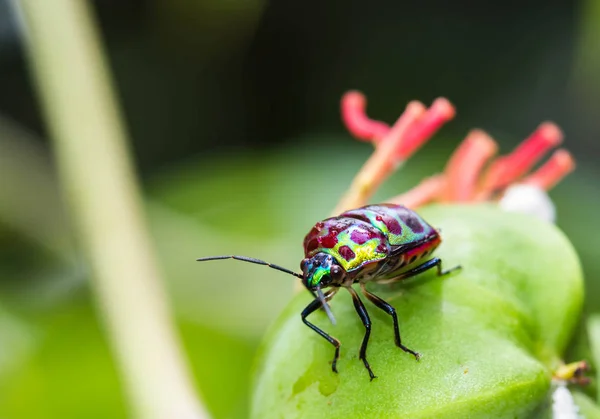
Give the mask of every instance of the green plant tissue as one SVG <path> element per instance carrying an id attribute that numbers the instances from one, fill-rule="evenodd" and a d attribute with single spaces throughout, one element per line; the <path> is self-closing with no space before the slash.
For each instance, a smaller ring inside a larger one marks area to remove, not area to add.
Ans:
<path id="1" fill-rule="evenodd" d="M 271 328 L 265 339 L 256 364 L 251 408 L 253 418 L 414 418 L 526 418 L 548 397 L 552 373 L 560 361 L 580 314 L 583 297 L 583 280 L 579 260 L 569 241 L 556 226 L 526 215 L 504 212 L 492 204 L 475 205 L 437 205 L 424 208 L 418 212 L 430 223 L 441 230 L 443 242 L 436 253 L 447 269 L 460 263 L 462 270 L 442 278 L 436 277 L 434 269 L 400 284 L 382 285 L 370 284 L 369 288 L 394 306 L 398 314 L 403 344 L 421 353 L 420 362 L 394 345 L 391 317 L 365 300 L 373 325 L 367 356 L 377 378 L 372 381 L 357 354 L 365 332 L 347 292 L 341 291 L 330 303 L 338 323 L 334 327 L 320 309 L 308 319 L 343 342 L 337 375 L 331 371 L 333 347 L 301 322 L 300 312 L 311 301 L 308 292 L 297 294 Z"/>

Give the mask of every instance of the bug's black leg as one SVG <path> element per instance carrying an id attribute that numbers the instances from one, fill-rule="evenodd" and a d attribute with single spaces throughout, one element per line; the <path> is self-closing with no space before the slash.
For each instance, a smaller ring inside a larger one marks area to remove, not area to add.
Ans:
<path id="1" fill-rule="evenodd" d="M 360 318 L 366 329 L 362 344 L 361 345 L 359 355 L 359 359 L 361 359 L 369 373 L 371 381 L 376 377 L 371 369 L 366 357 L 366 352 L 369 339 L 371 331 L 371 322 L 366 309 L 355 290 L 351 287 L 347 287 L 347 289 L 350 293 L 352 297 L 355 308 Z"/>
<path id="2" fill-rule="evenodd" d="M 379 297 L 367 291 L 364 284 L 361 284 L 361 288 L 363 293 L 371 302 L 391 316 L 393 320 L 394 331 L 395 341 L 396 345 L 404 351 L 413 355 L 417 361 L 421 355 L 405 346 L 401 342 L 401 338 L 399 330 L 399 325 L 397 315 L 395 308 Z"/>
<path id="3" fill-rule="evenodd" d="M 437 261 L 439 262 L 436 262 L 437 270 L 437 276 L 444 276 L 449 274 L 452 272 L 463 269 L 461 265 L 457 265 L 449 269 L 445 270 L 442 269 L 442 260 L 438 258 L 433 258 L 438 260 Z"/>
<path id="4" fill-rule="evenodd" d="M 306 318 L 312 313 L 321 307 L 322 305 L 321 301 L 317 298 L 310 303 L 302 312 L 301 315 L 303 323 L 313 330 L 329 342 L 335 347 L 335 351 L 334 356 L 332 363 L 332 372 L 338 373 L 336 365 L 339 357 L 340 348 L 341 344 L 339 340 L 331 336 L 313 324 L 309 322 Z M 328 292 L 325 296 L 325 300 L 329 301 L 337 291 L 337 288 Z"/>
<path id="5" fill-rule="evenodd" d="M 375 281 L 383 284 L 396 282 L 410 278 L 435 267 L 437 268 L 437 276 L 444 276 L 456 270 L 463 269 L 460 265 L 454 267 L 447 270 L 442 270 L 442 260 L 438 258 L 434 258 L 430 260 L 407 271 L 402 273 L 395 277 L 388 280 L 380 281 Z"/>

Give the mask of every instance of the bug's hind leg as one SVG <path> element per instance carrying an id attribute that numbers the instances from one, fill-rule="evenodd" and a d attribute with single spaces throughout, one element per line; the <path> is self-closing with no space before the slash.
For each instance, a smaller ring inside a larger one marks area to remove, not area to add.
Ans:
<path id="1" fill-rule="evenodd" d="M 455 271 L 461 270 L 462 266 L 461 265 L 457 265 L 453 267 L 446 270 L 442 270 L 442 260 L 438 258 L 435 258 L 431 260 L 437 260 L 436 264 L 437 268 L 437 276 L 444 276 L 449 274 Z"/>
<path id="2" fill-rule="evenodd" d="M 366 309 L 355 290 L 350 287 L 345 288 L 349 291 L 352 297 L 355 308 L 362 322 L 366 329 L 362 344 L 360 348 L 359 357 L 363 362 L 365 367 L 369 372 L 371 382 L 374 378 L 378 378 L 374 374 L 367 360 L 366 356 L 366 352 L 371 331 L 371 322 Z"/>
<path id="3" fill-rule="evenodd" d="M 365 285 L 361 283 L 361 288 L 364 295 L 375 305 L 379 308 L 384 311 L 392 317 L 393 321 L 394 332 L 395 342 L 398 347 L 404 351 L 413 355 L 417 361 L 420 357 L 420 355 L 418 352 L 412 350 L 401 343 L 401 338 L 399 330 L 399 324 L 395 308 L 385 301 L 379 297 L 373 294 L 366 290 Z"/>
<path id="4" fill-rule="evenodd" d="M 380 284 L 388 284 L 408 279 L 435 267 L 437 270 L 437 276 L 444 276 L 449 274 L 454 271 L 462 269 L 461 264 L 447 270 L 442 270 L 442 260 L 439 258 L 433 258 L 407 271 L 401 273 L 393 278 L 380 281 L 374 281 Z"/>
<path id="5" fill-rule="evenodd" d="M 309 322 L 306 318 L 312 313 L 321 307 L 322 307 L 322 303 L 317 297 L 302 311 L 301 315 L 303 323 L 313 330 L 329 342 L 335 347 L 335 351 L 334 356 L 332 363 L 332 371 L 338 373 L 336 364 L 339 358 L 340 348 L 341 344 L 339 340 L 331 336 L 313 324 Z M 325 301 L 329 301 L 337 291 L 337 288 L 328 292 L 325 296 Z"/>

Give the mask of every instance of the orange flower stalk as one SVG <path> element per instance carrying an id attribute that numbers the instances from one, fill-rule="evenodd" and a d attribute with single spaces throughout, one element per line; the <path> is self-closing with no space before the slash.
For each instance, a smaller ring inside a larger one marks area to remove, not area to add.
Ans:
<path id="1" fill-rule="evenodd" d="M 528 174 L 538 161 L 551 149 L 559 145 L 564 137 L 559 127 L 550 122 L 544 122 L 511 153 L 491 161 L 498 149 L 498 144 L 483 130 L 472 130 L 450 158 L 444 172 L 427 179 L 411 190 L 388 201 L 403 204 L 413 209 L 431 202 L 479 202 L 485 200 L 499 200 L 508 188 L 516 184 L 522 184 L 548 191 L 575 168 L 574 160 L 566 150 L 557 150 L 548 161 L 535 172 Z M 371 119 L 366 114 L 366 100 L 363 94 L 352 90 L 342 98 L 341 107 L 343 120 L 351 134 L 359 139 L 371 141 L 376 148 L 354 179 L 348 191 L 335 209 L 334 214 L 364 205 L 381 184 L 446 123 L 455 116 L 454 106 L 444 98 L 436 99 L 428 110 L 418 101 L 409 102 L 404 112 L 391 128 L 383 122 Z"/>
<path id="2" fill-rule="evenodd" d="M 562 178 L 575 169 L 575 163 L 569 152 L 563 149 L 558 149 L 546 163 L 535 172 L 524 179 L 522 183 L 533 185 L 545 190 L 548 190 L 555 186 Z"/>
<path id="3" fill-rule="evenodd" d="M 375 150 L 354 179 L 348 191 L 334 210 L 334 214 L 362 205 L 368 200 L 381 184 L 387 178 L 396 170 L 415 152 L 446 122 L 453 118 L 455 113 L 453 106 L 446 99 L 440 98 L 435 101 L 430 108 L 426 109 L 422 103 L 417 101 L 410 102 L 403 113 L 391 128 L 379 121 L 371 120 L 365 113 L 366 100 L 360 92 L 351 91 L 344 96 L 341 103 L 343 119 L 351 133 L 360 139 L 369 140 L 375 145 Z"/>

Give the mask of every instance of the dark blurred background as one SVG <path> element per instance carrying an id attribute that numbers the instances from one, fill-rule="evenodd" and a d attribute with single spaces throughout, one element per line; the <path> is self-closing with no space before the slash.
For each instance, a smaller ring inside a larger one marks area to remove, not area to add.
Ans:
<path id="1" fill-rule="evenodd" d="M 251 363 L 261 336 L 292 293 L 289 279 L 258 268 L 225 263 L 199 267 L 193 263 L 195 257 L 224 253 L 248 254 L 296 269 L 302 255 L 301 240 L 313 222 L 326 217 L 372 148 L 349 137 L 339 119 L 339 98 L 348 89 L 359 89 L 368 96 L 370 116 L 393 123 L 409 100 L 418 99 L 428 104 L 439 95 L 450 99 L 459 113 L 377 196 L 396 195 L 425 176 L 441 170 L 447 157 L 471 127 L 481 127 L 493 135 L 507 153 L 546 119 L 554 121 L 565 131 L 565 145 L 578 161 L 578 169 L 551 193 L 558 210 L 558 224 L 573 241 L 583 261 L 587 280 L 587 311 L 600 311 L 599 226 L 600 168 L 596 162 L 600 153 L 600 5 L 594 1 L 564 1 L 492 2 L 431 0 L 418 2 L 215 0 L 96 0 L 94 4 L 147 199 L 149 221 L 183 339 L 205 401 L 216 418 L 246 417 Z M 8 0 L 0 0 L 0 329 L 0 417 L 123 417 L 126 413 L 118 379 L 89 294 L 87 274 L 59 194 L 51 158 L 51 149 L 28 70 L 18 28 Z"/>

